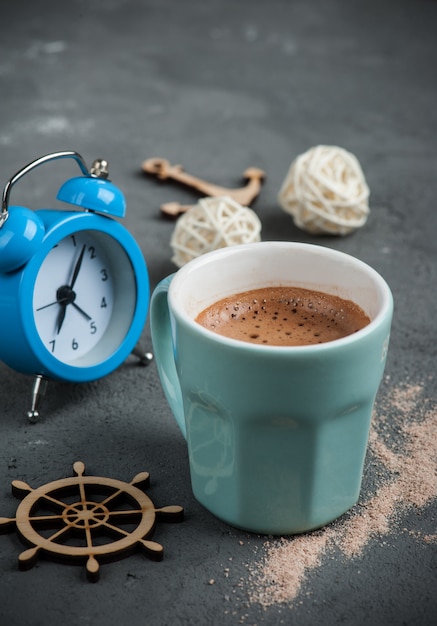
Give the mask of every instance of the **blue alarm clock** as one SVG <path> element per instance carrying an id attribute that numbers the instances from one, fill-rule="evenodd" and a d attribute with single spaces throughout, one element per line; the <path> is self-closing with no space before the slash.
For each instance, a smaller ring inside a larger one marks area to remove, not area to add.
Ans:
<path id="1" fill-rule="evenodd" d="M 49 379 L 72 382 L 87 382 L 103 377 L 117 368 L 131 352 L 137 352 L 136 347 L 147 317 L 150 293 L 147 267 L 137 242 L 124 226 L 114 218 L 124 218 L 126 206 L 123 194 L 108 178 L 107 161 L 97 160 L 89 171 L 81 155 L 70 150 L 46 155 L 28 164 L 8 181 L 3 192 L 0 222 L 0 359 L 14 370 L 35 376 L 31 409 L 27 415 L 33 422 L 38 416 L 38 408 Z M 19 206 L 9 206 L 10 193 L 14 184 L 27 173 L 46 162 L 66 158 L 75 159 L 83 175 L 67 180 L 60 188 L 57 199 L 75 206 L 75 210 L 40 209 L 35 211 Z M 150 359 L 152 355 L 146 354 L 144 360 Z"/>

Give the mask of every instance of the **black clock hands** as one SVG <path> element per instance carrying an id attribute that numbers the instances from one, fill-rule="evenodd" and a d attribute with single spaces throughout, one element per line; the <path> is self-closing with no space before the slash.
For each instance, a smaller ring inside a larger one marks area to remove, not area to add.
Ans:
<path id="1" fill-rule="evenodd" d="M 56 330 L 57 334 L 59 334 L 61 330 L 65 317 L 66 313 L 67 303 L 66 301 L 60 303 L 61 308 L 60 309 L 58 313 L 56 325 Z"/>
<path id="2" fill-rule="evenodd" d="M 66 315 L 66 311 L 69 304 L 71 304 L 86 320 L 91 321 L 92 317 L 87 313 L 75 302 L 76 296 L 74 289 L 83 261 L 86 248 L 86 244 L 84 244 L 74 266 L 70 284 L 64 285 L 58 288 L 56 294 L 56 300 L 49 303 L 38 308 L 37 311 L 39 311 L 54 305 L 60 305 L 56 321 L 56 334 L 59 334 L 63 326 Z"/>
<path id="3" fill-rule="evenodd" d="M 50 303 L 37 308 L 36 311 L 40 311 L 44 309 L 60 303 L 60 302 L 58 299 Z"/>
<path id="4" fill-rule="evenodd" d="M 83 317 L 89 321 L 93 319 L 80 307 L 73 301 L 64 300 L 60 302 L 61 308 L 59 311 L 57 321 L 57 334 L 59 334 L 63 324 L 65 317 L 68 304 L 72 304 L 72 305 Z"/>
<path id="5" fill-rule="evenodd" d="M 44 309 L 52 306 L 58 304 L 68 304 L 67 300 L 68 299 L 64 298 L 62 299 L 58 299 L 50 303 L 37 308 L 36 311 L 40 311 Z M 92 317 L 90 316 L 80 307 L 73 301 L 71 303 L 76 310 L 77 310 L 81 313 L 84 318 L 90 321 L 92 320 Z"/>
<path id="6" fill-rule="evenodd" d="M 92 317 L 90 316 L 81 308 L 74 302 L 72 302 L 73 307 L 86 319 L 89 321 L 93 320 L 92 319 Z"/>
<path id="7" fill-rule="evenodd" d="M 84 244 L 81 251 L 75 266 L 74 269 L 70 285 L 70 289 L 73 290 L 76 281 L 81 267 L 84 255 L 86 248 L 86 244 Z"/>
<path id="8" fill-rule="evenodd" d="M 56 302 L 60 304 L 60 309 L 58 313 L 56 324 L 56 333 L 59 334 L 62 328 L 65 319 L 67 306 L 71 303 L 86 319 L 90 320 L 93 319 L 75 303 L 76 294 L 74 290 L 74 286 L 78 277 L 82 264 L 86 248 L 86 244 L 84 244 L 74 267 L 70 284 L 61 286 L 57 291 L 56 295 L 57 299 Z"/>

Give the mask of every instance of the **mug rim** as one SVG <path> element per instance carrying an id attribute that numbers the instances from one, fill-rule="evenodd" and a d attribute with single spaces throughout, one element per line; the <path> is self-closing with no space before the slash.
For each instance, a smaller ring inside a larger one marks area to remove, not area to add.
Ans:
<path id="1" fill-rule="evenodd" d="M 387 282 L 373 267 L 354 256 L 341 251 L 316 244 L 301 242 L 266 240 L 265 241 L 234 245 L 211 251 L 193 259 L 174 273 L 169 287 L 168 294 L 169 307 L 171 314 L 206 339 L 225 346 L 257 352 L 261 350 L 265 354 L 274 352 L 281 354 L 292 352 L 301 353 L 331 350 L 337 347 L 345 346 L 363 340 L 377 328 L 391 312 L 393 307 L 393 298 L 391 290 Z M 374 318 L 363 328 L 347 336 L 318 344 L 294 345 L 279 345 L 257 344 L 239 339 L 231 338 L 212 331 L 197 323 L 194 318 L 189 315 L 181 305 L 177 306 L 177 290 L 183 283 L 186 276 L 198 268 L 211 262 L 211 260 L 252 249 L 261 247 L 288 248 L 321 251 L 329 256 L 345 260 L 360 268 L 370 275 L 379 288 L 382 298 L 380 309 Z"/>

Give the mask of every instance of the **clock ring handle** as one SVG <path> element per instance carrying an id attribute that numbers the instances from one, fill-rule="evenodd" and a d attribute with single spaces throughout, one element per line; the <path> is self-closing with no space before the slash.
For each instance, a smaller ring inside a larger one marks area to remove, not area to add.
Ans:
<path id="1" fill-rule="evenodd" d="M 37 167 L 45 163 L 56 160 L 66 158 L 73 158 L 78 164 L 84 176 L 91 177 L 96 176 L 88 168 L 82 156 L 78 153 L 74 151 L 60 151 L 42 156 L 29 163 L 12 176 L 5 185 L 2 197 L 2 205 L 0 215 L 0 228 L 8 217 L 9 197 L 13 186 L 19 180 L 28 173 Z"/>

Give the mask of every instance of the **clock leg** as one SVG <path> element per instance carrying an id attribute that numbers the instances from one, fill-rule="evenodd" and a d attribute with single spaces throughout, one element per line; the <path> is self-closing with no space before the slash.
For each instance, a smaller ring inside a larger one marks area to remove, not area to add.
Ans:
<path id="1" fill-rule="evenodd" d="M 135 356 L 139 359 L 139 363 L 142 365 L 148 365 L 153 359 L 153 354 L 150 352 L 144 352 L 138 345 L 133 349 L 131 354 Z"/>
<path id="2" fill-rule="evenodd" d="M 32 423 L 37 422 L 39 417 L 39 408 L 42 402 L 46 392 L 48 381 L 46 378 L 41 375 L 37 375 L 34 380 L 32 392 L 32 399 L 31 410 L 27 414 L 28 420 Z"/>

